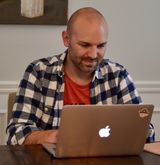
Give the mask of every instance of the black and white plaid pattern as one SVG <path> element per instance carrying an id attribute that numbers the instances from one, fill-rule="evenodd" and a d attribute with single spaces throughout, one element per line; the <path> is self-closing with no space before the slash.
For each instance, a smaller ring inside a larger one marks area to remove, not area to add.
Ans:
<path id="1" fill-rule="evenodd" d="M 34 130 L 38 130 L 57 129 L 60 124 L 60 114 L 63 107 L 64 85 L 64 77 L 63 66 L 67 51 L 63 53 L 63 54 L 41 59 L 33 62 L 28 66 L 20 83 L 15 102 L 13 109 L 13 117 L 10 122 L 7 128 L 8 135 L 9 135 L 7 143 L 13 145 L 18 144 L 22 144 L 29 133 Z M 107 59 L 104 59 L 97 67 L 95 74 L 92 81 L 90 85 L 90 100 L 91 104 L 138 104 L 142 102 L 137 92 L 133 83 L 132 79 L 124 67 Z"/>

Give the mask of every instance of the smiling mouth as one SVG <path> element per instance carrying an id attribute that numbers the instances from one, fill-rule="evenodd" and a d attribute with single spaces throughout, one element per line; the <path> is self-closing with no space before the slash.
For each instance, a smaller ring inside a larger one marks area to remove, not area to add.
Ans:
<path id="1" fill-rule="evenodd" d="M 97 63 L 97 60 L 85 60 L 84 63 L 86 66 L 91 67 L 97 65 L 98 61 Z"/>

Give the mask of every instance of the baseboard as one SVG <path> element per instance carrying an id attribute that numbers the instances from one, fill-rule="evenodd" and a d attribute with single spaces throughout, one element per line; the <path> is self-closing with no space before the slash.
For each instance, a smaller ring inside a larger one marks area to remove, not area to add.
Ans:
<path id="1" fill-rule="evenodd" d="M 0 81 L 0 94 L 5 93 L 15 92 L 17 90 L 19 83 L 18 81 Z"/>
<path id="2" fill-rule="evenodd" d="M 160 97 L 160 81 L 135 81 L 135 84 L 139 93 L 142 97 L 145 103 L 146 102 L 150 102 L 154 104 L 155 105 L 155 109 L 156 111 L 160 111 L 160 106 L 158 97 L 159 99 Z M 18 81 L 0 81 L 0 95 L 3 97 L 2 95 L 4 94 L 8 94 L 9 92 L 13 92 L 17 91 L 17 90 L 19 83 Z"/>
<path id="3" fill-rule="evenodd" d="M 135 81 L 135 84 L 139 92 L 144 93 L 160 93 L 160 81 Z M 6 93 L 14 91 L 16 91 L 19 83 L 19 81 L 0 81 L 0 93 Z"/>
<path id="4" fill-rule="evenodd" d="M 140 93 L 160 93 L 160 81 L 135 81 L 135 84 L 137 88 Z"/>

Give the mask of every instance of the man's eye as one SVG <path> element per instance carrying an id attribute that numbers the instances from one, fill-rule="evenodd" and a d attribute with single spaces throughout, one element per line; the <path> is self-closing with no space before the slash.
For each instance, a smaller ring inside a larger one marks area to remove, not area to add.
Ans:
<path id="1" fill-rule="evenodd" d="M 90 46 L 89 45 L 83 44 L 81 44 L 81 46 L 86 48 Z"/>
<path id="2" fill-rule="evenodd" d="M 106 44 L 101 44 L 96 47 L 101 48 L 105 47 Z"/>

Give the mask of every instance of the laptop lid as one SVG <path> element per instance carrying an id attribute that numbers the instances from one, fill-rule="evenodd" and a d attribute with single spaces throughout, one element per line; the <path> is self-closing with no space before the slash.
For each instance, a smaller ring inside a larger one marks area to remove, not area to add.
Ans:
<path id="1" fill-rule="evenodd" d="M 109 156 L 132 155 L 136 155 L 140 154 L 143 150 L 144 144 L 146 140 L 147 134 L 148 129 L 152 114 L 153 110 L 153 105 L 122 104 L 124 105 L 116 104 L 118 105 L 68 105 L 64 106 L 61 116 L 61 122 L 59 130 L 58 139 L 56 146 L 55 152 L 52 154 L 56 157 L 80 157 Z"/>

